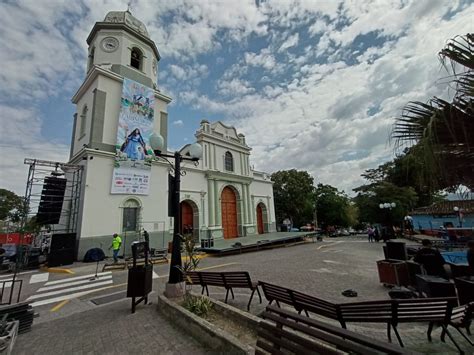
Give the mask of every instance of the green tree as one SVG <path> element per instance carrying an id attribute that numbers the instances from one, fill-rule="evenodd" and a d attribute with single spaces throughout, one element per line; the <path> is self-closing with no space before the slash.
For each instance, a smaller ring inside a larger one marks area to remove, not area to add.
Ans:
<path id="1" fill-rule="evenodd" d="M 318 184 L 315 191 L 316 199 L 316 207 L 318 219 L 318 223 L 322 226 L 330 225 L 347 227 L 357 224 L 357 208 L 351 202 L 347 195 L 331 185 Z"/>
<path id="2" fill-rule="evenodd" d="M 361 186 L 353 190 L 358 194 L 353 199 L 359 210 L 360 215 L 359 217 L 360 221 L 370 223 L 377 222 L 386 223 L 389 217 L 396 225 L 402 221 L 403 217 L 416 206 L 418 199 L 416 191 L 411 187 L 401 187 L 386 181 L 382 181 Z M 379 204 L 388 202 L 395 203 L 396 207 L 390 211 L 380 209 Z"/>
<path id="3" fill-rule="evenodd" d="M 445 48 L 440 51 L 439 56 L 451 76 L 446 85 L 450 87 L 454 93 L 453 97 L 449 102 L 435 96 L 426 103 L 416 101 L 407 103 L 401 116 L 396 119 L 392 135 L 397 147 L 409 146 L 416 147 L 408 153 L 424 173 L 420 175 L 423 185 L 434 186 L 435 190 L 446 189 L 454 190 L 461 184 L 474 190 L 474 124 L 474 34 L 470 33 L 463 36 L 458 36 L 448 42 Z"/>
<path id="4" fill-rule="evenodd" d="M 293 170 L 278 171 L 272 174 L 271 179 L 274 183 L 273 189 L 274 193 L 275 210 L 277 223 L 281 223 L 287 217 L 291 218 L 294 226 L 298 227 L 314 220 L 315 201 L 313 179 L 309 173 L 305 171 L 299 171 L 292 169 Z"/>
<path id="5" fill-rule="evenodd" d="M 17 224 L 26 213 L 26 209 L 25 205 L 24 200 L 13 192 L 5 189 L 0 189 L 0 220 L 4 221 L 9 220 Z"/>

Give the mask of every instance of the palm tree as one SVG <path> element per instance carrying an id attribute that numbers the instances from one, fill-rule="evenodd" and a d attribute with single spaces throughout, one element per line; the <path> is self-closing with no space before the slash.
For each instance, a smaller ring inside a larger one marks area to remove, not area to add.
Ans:
<path id="1" fill-rule="evenodd" d="M 454 89 L 454 93 L 451 103 L 435 96 L 426 103 L 416 101 L 410 102 L 404 107 L 401 117 L 397 117 L 391 136 L 395 141 L 396 148 L 411 146 L 410 152 L 424 162 L 425 174 L 423 174 L 430 181 L 425 181 L 426 185 L 435 186 L 439 189 L 456 187 L 461 184 L 473 189 L 474 187 L 474 43 L 474 34 L 453 37 L 439 53 L 440 60 L 444 66 L 450 73 L 448 85 Z"/>

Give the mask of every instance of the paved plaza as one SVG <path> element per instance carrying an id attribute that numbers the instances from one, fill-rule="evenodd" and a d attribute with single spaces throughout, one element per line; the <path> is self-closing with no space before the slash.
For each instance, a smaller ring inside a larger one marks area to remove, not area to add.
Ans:
<path id="1" fill-rule="evenodd" d="M 59 309 L 57 303 L 43 305 L 36 308 L 40 315 L 35 321 L 32 331 L 18 337 L 15 353 L 21 354 L 68 353 L 124 353 L 201 353 L 205 350 L 186 334 L 186 329 L 175 329 L 156 313 L 156 296 L 163 292 L 169 265 L 155 265 L 154 293 L 151 298 L 153 304 L 148 306 L 139 305 L 136 314 L 130 315 L 130 301 L 125 299 L 126 271 L 116 271 L 112 273 L 113 287 L 70 300 Z M 267 281 L 298 290 L 330 301 L 343 302 L 383 299 L 388 298 L 388 290 L 379 283 L 376 264 L 376 260 L 383 259 L 382 243 L 368 243 L 365 237 L 326 238 L 323 242 L 311 242 L 261 251 L 222 257 L 206 257 L 201 259 L 199 268 L 211 271 L 230 271 L 245 270 L 249 272 L 253 280 Z M 439 341 L 440 329 L 433 331 L 433 343 L 428 342 L 426 338 L 427 324 L 409 324 L 398 327 L 407 348 L 425 353 L 440 354 L 457 354 L 456 348 L 448 341 L 444 344 Z M 357 325 L 349 324 L 350 329 L 378 339 L 386 339 L 385 326 L 370 324 Z M 245 290 L 236 290 L 234 299 L 228 303 L 245 311 L 249 293 Z M 55 275 L 59 282 L 91 271 L 91 265 L 78 264 L 73 275 Z M 118 295 L 111 302 L 98 306 L 90 301 L 108 294 Z M 253 302 L 250 312 L 258 315 L 268 302 L 258 303 L 258 296 Z M 225 296 L 224 290 L 210 287 L 210 296 L 222 301 Z M 349 288 L 358 292 L 358 298 L 342 297 L 341 292 Z M 470 351 L 466 342 L 455 334 L 461 346 Z"/>

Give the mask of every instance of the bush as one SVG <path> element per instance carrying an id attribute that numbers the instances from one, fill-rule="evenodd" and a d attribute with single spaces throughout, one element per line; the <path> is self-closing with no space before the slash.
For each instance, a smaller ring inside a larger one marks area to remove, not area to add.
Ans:
<path id="1" fill-rule="evenodd" d="M 205 317 L 212 308 L 213 304 L 208 298 L 200 296 L 194 296 L 190 294 L 186 294 L 184 298 L 183 307 L 200 317 Z"/>

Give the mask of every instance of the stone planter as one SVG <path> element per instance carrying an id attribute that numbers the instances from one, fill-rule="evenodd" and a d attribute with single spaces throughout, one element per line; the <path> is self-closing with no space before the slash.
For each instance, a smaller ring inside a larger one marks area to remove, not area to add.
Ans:
<path id="1" fill-rule="evenodd" d="M 245 344 L 234 336 L 211 322 L 192 313 L 174 301 L 160 295 L 158 298 L 158 312 L 186 333 L 192 336 L 210 350 L 214 352 L 229 354 L 254 354 L 254 349 L 252 346 Z M 253 316 L 217 301 L 210 299 L 214 304 L 215 310 L 223 315 L 242 325 L 242 327 L 248 327 L 255 332 L 259 319 Z"/>

